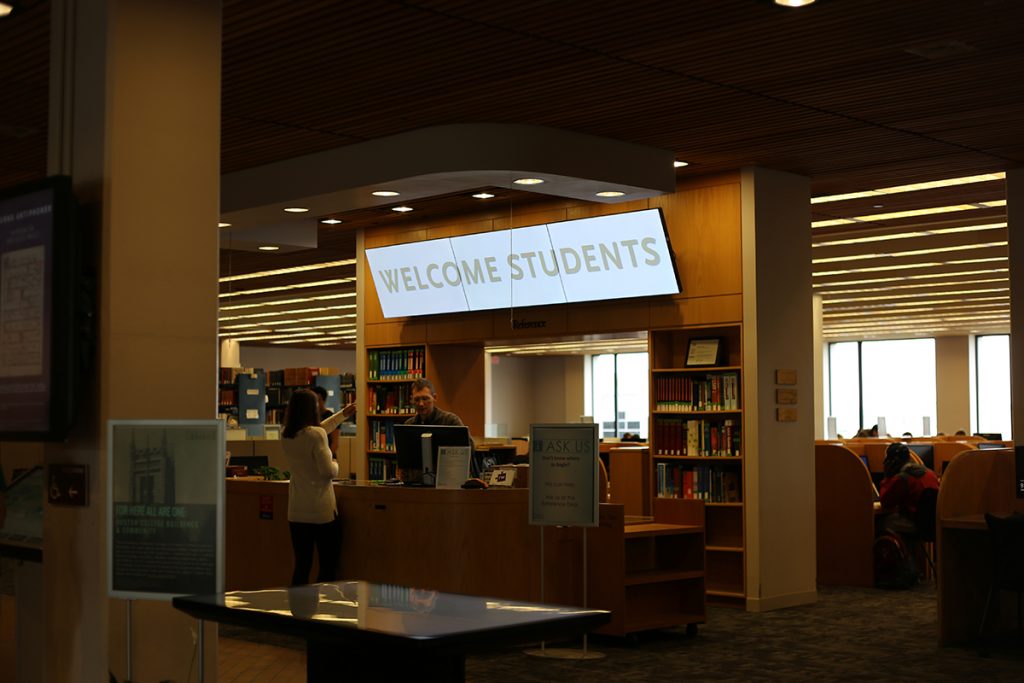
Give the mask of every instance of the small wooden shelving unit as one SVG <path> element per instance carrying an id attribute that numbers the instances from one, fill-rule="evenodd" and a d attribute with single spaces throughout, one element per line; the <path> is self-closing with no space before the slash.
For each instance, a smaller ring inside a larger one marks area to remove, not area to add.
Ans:
<path id="1" fill-rule="evenodd" d="M 589 553 L 591 584 L 589 605 L 612 611 L 612 620 L 597 632 L 619 636 L 652 629 L 686 626 L 689 634 L 695 633 L 697 625 L 706 621 L 705 594 L 704 508 L 700 501 L 676 499 L 654 500 L 653 518 L 632 521 L 622 516 L 622 506 L 602 506 L 602 510 L 616 513 L 617 519 L 611 519 L 603 512 L 600 530 L 601 542 L 593 544 Z"/>
<path id="2" fill-rule="evenodd" d="M 651 399 L 651 423 L 650 436 L 652 500 L 656 506 L 664 501 L 693 499 L 702 501 L 705 507 L 706 589 L 708 597 L 715 603 L 745 606 L 744 476 L 741 326 L 735 325 L 651 331 L 650 335 Z M 686 364 L 690 342 L 695 339 L 718 339 L 719 354 L 715 364 L 695 367 Z"/>

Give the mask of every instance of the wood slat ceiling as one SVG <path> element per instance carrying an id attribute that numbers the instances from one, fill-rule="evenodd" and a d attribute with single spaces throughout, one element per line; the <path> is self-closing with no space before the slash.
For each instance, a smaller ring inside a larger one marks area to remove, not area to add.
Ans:
<path id="1" fill-rule="evenodd" d="M 718 0 L 714 2 L 552 2 L 484 3 L 465 0 L 338 2 L 331 0 L 224 0 L 222 169 L 229 172 L 433 125 L 464 122 L 516 122 L 551 126 L 664 148 L 691 163 L 681 174 L 706 174 L 754 164 L 809 176 L 816 196 L 1009 170 L 1024 161 L 1024 53 L 1019 29 L 1024 23 L 1024 3 L 1014 0 L 822 0 L 802 10 L 780 9 L 767 0 Z M 814 221 L 861 217 L 857 222 L 813 229 L 814 259 L 885 253 L 855 260 L 814 263 L 815 288 L 824 298 L 826 335 L 835 338 L 1007 331 L 1006 252 L 1004 232 L 938 232 L 943 229 L 1005 221 L 1005 205 L 903 219 L 871 219 L 872 214 L 1004 200 L 1004 182 L 993 181 L 811 206 Z M 0 22 L 0 188 L 45 174 L 48 2 L 39 0 L 17 18 Z M 321 232 L 316 251 L 274 256 L 227 252 L 221 269 L 230 274 L 354 257 L 353 228 L 389 221 L 430 219 L 478 209 L 476 201 L 460 195 L 418 203 L 415 218 L 372 211 L 337 217 L 346 222 Z M 932 235 L 830 247 L 825 241 L 930 231 Z M 878 290 L 847 297 L 849 289 Z"/>

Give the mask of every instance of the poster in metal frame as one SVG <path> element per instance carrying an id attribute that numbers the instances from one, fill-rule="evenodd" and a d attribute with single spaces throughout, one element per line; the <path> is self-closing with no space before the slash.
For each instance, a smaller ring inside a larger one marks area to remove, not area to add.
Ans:
<path id="1" fill-rule="evenodd" d="M 570 423 L 566 424 L 534 424 L 530 426 L 529 524 L 548 526 L 597 526 L 599 522 L 599 440 L 598 425 L 591 423 Z"/>
<path id="2" fill-rule="evenodd" d="M 107 566 L 108 596 L 129 599 L 168 600 L 177 595 L 221 593 L 224 586 L 224 490 L 225 444 L 224 423 L 220 420 L 109 420 L 107 427 Z"/>

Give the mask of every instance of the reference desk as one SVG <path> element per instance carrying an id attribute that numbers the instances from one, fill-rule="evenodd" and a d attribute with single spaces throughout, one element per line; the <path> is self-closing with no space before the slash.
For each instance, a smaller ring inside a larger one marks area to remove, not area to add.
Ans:
<path id="1" fill-rule="evenodd" d="M 386 584 L 418 586 L 440 591 L 525 601 L 587 606 L 610 610 L 614 615 L 600 632 L 619 635 L 646 629 L 698 624 L 705 621 L 704 509 L 701 501 L 658 499 L 653 516 L 636 525 L 626 520 L 622 505 L 601 504 L 599 526 L 587 529 L 587 578 L 583 577 L 583 528 L 538 527 L 528 524 L 528 489 L 449 490 L 425 488 L 339 485 L 335 488 L 342 525 L 341 575 Z M 228 480 L 226 488 L 226 587 L 230 590 L 251 590 L 286 585 L 290 581 L 292 557 L 287 520 L 287 482 Z"/>
<path id="2" fill-rule="evenodd" d="M 609 612 L 462 595 L 361 581 L 343 581 L 290 588 L 230 592 L 218 595 L 175 597 L 173 606 L 196 618 L 304 638 L 307 643 L 307 681 L 318 683 L 322 681 L 417 680 L 464 681 L 466 652 L 580 635 L 609 620 Z"/>
<path id="3" fill-rule="evenodd" d="M 997 450 L 970 450 L 960 453 L 950 462 L 942 479 L 937 503 L 938 593 L 939 641 L 942 645 L 970 643 L 977 635 L 991 576 L 987 528 L 983 513 L 1007 516 L 1016 511 L 1024 513 L 1024 500 L 1015 499 L 1015 463 L 1012 449 Z M 1011 608 L 1001 611 L 1003 615 L 1015 613 Z"/>

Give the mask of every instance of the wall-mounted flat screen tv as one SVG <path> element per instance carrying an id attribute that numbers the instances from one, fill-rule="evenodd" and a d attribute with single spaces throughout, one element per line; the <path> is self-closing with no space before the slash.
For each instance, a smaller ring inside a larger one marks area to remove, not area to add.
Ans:
<path id="1" fill-rule="evenodd" d="M 674 294 L 681 290 L 669 237 L 660 208 L 636 211 L 368 249 L 366 255 L 383 314 L 387 318 L 467 311 L 476 311 Z"/>
<path id="2" fill-rule="evenodd" d="M 69 178 L 60 176 L 0 191 L 0 440 L 25 440 L 54 441 L 66 438 L 73 419 L 77 377 L 76 355 L 81 343 L 81 331 L 76 325 L 77 302 L 81 296 L 81 257 L 76 205 Z"/>

